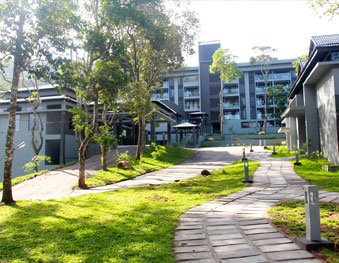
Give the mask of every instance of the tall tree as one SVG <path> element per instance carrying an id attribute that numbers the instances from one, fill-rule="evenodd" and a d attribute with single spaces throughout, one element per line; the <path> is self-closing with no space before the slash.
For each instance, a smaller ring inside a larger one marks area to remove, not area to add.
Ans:
<path id="1" fill-rule="evenodd" d="M 288 86 L 284 86 L 280 84 L 268 87 L 267 92 L 267 96 L 269 101 L 272 101 L 275 106 L 274 115 L 274 119 L 275 117 L 276 124 L 281 125 L 282 118 L 281 117 L 282 114 L 286 108 L 288 100 L 288 94 L 291 88 L 288 84 Z"/>
<path id="2" fill-rule="evenodd" d="M 14 142 L 15 124 L 17 101 L 17 92 L 20 81 L 20 77 L 22 73 L 31 69 L 36 59 L 38 61 L 43 59 L 51 62 L 55 62 L 55 58 L 63 52 L 67 42 L 67 30 L 73 19 L 71 13 L 73 9 L 72 1 L 64 0 L 57 1 L 37 0 L 2 0 L 0 8 L 0 68 L 4 71 L 4 65 L 11 60 L 13 64 L 11 74 L 11 96 L 8 109 L 9 115 L 5 151 L 4 175 L 2 203 L 9 204 L 14 202 L 12 195 L 11 173 L 14 153 Z"/>
<path id="3" fill-rule="evenodd" d="M 277 58 L 272 56 L 276 51 L 277 50 L 273 48 L 268 46 L 257 46 L 252 48 L 255 54 L 255 56 L 251 57 L 250 60 L 251 65 L 255 67 L 260 71 L 262 78 L 264 82 L 264 115 L 263 122 L 262 131 L 266 133 L 267 126 L 268 106 L 267 89 L 268 87 L 271 68 L 272 63 L 277 60 Z"/>
<path id="4" fill-rule="evenodd" d="M 101 108 L 100 110 L 101 114 L 101 124 L 99 127 L 95 140 L 96 143 L 100 144 L 101 152 L 101 164 L 103 171 L 107 170 L 107 154 L 109 151 L 111 146 L 116 144 L 117 140 L 112 133 L 113 127 L 112 127 L 120 104 L 118 98 L 124 92 L 127 81 L 128 74 L 124 73 L 124 69 L 121 65 L 120 57 L 116 56 L 111 58 L 111 60 L 105 60 L 100 62 L 96 64 L 96 68 L 95 75 L 99 84 L 101 88 L 99 94 L 99 100 Z"/>
<path id="5" fill-rule="evenodd" d="M 223 130 L 223 121 L 224 117 L 223 110 L 223 92 L 224 82 L 229 83 L 236 79 L 240 78 L 242 74 L 235 60 L 236 57 L 232 55 L 231 51 L 228 49 L 218 48 L 212 56 L 213 62 L 209 69 L 210 73 L 214 74 L 218 71 L 220 73 L 221 85 L 219 96 L 220 110 L 220 127 L 221 139 L 223 140 L 224 133 Z"/>
<path id="6" fill-rule="evenodd" d="M 33 160 L 37 158 L 40 154 L 40 152 L 42 148 L 44 140 L 43 135 L 44 127 L 40 113 L 39 114 L 38 109 L 41 104 L 41 100 L 39 94 L 38 86 L 37 81 L 38 80 L 34 79 L 33 86 L 33 91 L 30 91 L 31 95 L 27 100 L 31 105 L 33 114 L 32 115 L 33 119 L 30 119 L 30 123 L 31 127 L 30 126 L 31 138 L 31 145 L 33 149 L 34 153 L 34 155 Z M 34 165 L 33 169 L 36 174 L 38 172 L 39 164 L 39 163 L 34 161 Z"/>
<path id="7" fill-rule="evenodd" d="M 179 66 L 183 61 L 183 57 L 182 53 L 186 51 L 190 52 L 194 39 L 198 22 L 192 13 L 186 11 L 176 15 L 175 20 L 170 17 L 163 5 L 164 1 L 160 0 L 132 0 L 125 2 L 111 0 L 106 2 L 106 8 L 107 12 L 114 22 L 118 19 L 119 25 L 119 33 L 120 37 L 125 43 L 125 54 L 124 62 L 127 67 L 131 80 L 127 86 L 126 99 L 129 103 L 130 109 L 137 117 L 138 129 L 138 141 L 136 155 L 136 159 L 140 159 L 145 147 L 145 135 L 146 117 L 152 109 L 151 99 L 155 85 L 161 81 L 162 74 L 165 70 Z M 179 25 L 171 21 L 181 22 Z"/>
<path id="8" fill-rule="evenodd" d="M 124 72 L 120 64 L 120 54 L 124 49 L 121 43 L 115 35 L 117 31 L 105 14 L 104 3 L 109 1 L 96 0 L 94 1 L 84 1 L 81 11 L 82 18 L 82 26 L 77 33 L 76 38 L 78 45 L 75 58 L 64 64 L 58 76 L 61 86 L 68 86 L 74 89 L 77 97 L 77 106 L 70 110 L 73 114 L 72 121 L 76 135 L 78 147 L 79 175 L 78 186 L 81 188 L 86 188 L 86 181 L 85 170 L 86 156 L 89 145 L 96 140 L 101 143 L 107 145 L 111 140 L 106 136 L 110 136 L 107 125 L 99 128 L 100 109 L 104 111 L 103 117 L 109 106 L 109 99 L 113 100 L 121 83 L 120 84 Z M 107 146 L 102 148 L 105 156 L 107 150 Z"/>
<path id="9" fill-rule="evenodd" d="M 308 55 L 307 54 L 303 54 L 303 55 L 297 57 L 297 60 L 293 61 L 292 64 L 294 68 L 297 75 L 300 73 L 299 70 L 301 62 L 302 63 L 307 61 L 308 57 Z"/>

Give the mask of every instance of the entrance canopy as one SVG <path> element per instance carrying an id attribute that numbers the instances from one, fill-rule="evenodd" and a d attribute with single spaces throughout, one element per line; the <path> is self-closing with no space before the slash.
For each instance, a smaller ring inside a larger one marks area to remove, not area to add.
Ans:
<path id="1" fill-rule="evenodd" d="M 186 122 L 173 126 L 174 128 L 183 129 L 187 129 L 200 128 L 196 125 L 188 122 Z"/>

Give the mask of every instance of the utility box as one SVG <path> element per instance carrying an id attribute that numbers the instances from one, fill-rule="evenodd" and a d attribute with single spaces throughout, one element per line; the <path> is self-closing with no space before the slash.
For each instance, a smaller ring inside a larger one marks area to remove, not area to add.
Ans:
<path id="1" fill-rule="evenodd" d="M 306 225 L 306 238 L 312 241 L 321 241 L 320 220 L 319 196 L 318 186 L 314 185 L 305 185 L 304 188 L 305 199 Z"/>

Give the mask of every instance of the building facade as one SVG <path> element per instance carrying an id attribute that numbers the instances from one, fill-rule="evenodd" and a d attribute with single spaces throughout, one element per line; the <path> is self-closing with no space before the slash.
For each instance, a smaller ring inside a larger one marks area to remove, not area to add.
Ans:
<path id="1" fill-rule="evenodd" d="M 286 133 L 287 137 L 287 144 L 290 149 L 299 149 L 304 148 L 309 155 L 316 151 L 323 152 L 325 157 L 334 163 L 339 164 L 339 134 L 338 130 L 339 126 L 339 120 L 338 116 L 339 112 L 339 34 L 334 35 L 316 36 L 311 38 L 309 51 L 308 60 L 300 65 L 298 77 L 293 86 L 289 96 L 289 104 L 283 114 L 284 120 L 287 126 L 279 131 Z"/>
<path id="2" fill-rule="evenodd" d="M 154 95 L 154 99 L 162 101 L 167 101 L 174 102 L 178 107 L 184 111 L 186 120 L 191 121 L 193 115 L 199 113 L 208 115 L 207 122 L 207 129 L 208 133 L 220 133 L 220 98 L 221 82 L 219 74 L 209 74 L 209 67 L 212 63 L 212 55 L 221 45 L 217 42 L 201 43 L 199 46 L 199 67 L 193 67 L 180 69 L 170 73 L 165 74 L 163 86 L 158 88 Z M 229 83 L 223 83 L 223 114 L 224 132 L 227 134 L 242 133 L 257 133 L 263 124 L 264 112 L 264 79 L 259 69 L 249 63 L 241 63 L 237 64 L 242 72 L 241 78 Z M 291 86 L 296 77 L 295 71 L 292 65 L 293 60 L 275 60 L 270 67 L 268 86 L 275 86 L 280 85 L 285 88 Z M 274 100 L 268 100 L 267 129 L 268 132 L 276 132 L 281 124 L 277 121 L 276 106 Z"/>

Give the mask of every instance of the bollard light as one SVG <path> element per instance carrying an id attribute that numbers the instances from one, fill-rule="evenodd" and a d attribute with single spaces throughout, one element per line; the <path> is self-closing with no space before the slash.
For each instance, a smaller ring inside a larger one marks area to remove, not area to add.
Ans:
<path id="1" fill-rule="evenodd" d="M 243 161 L 247 160 L 245 152 L 245 148 L 243 148 L 242 151 L 242 161 Z"/>
<path id="2" fill-rule="evenodd" d="M 253 180 L 250 180 L 249 175 L 249 163 L 247 159 L 243 161 L 244 165 L 244 180 L 241 181 L 244 183 L 253 183 Z"/>
<path id="3" fill-rule="evenodd" d="M 319 204 L 319 193 L 317 185 L 305 185 L 304 188 L 305 215 L 306 219 L 306 238 L 296 238 L 295 241 L 300 247 L 306 250 L 311 250 L 316 249 L 320 247 L 326 247 L 330 248 L 333 247 L 333 243 L 321 237 L 320 211 Z"/>
<path id="4" fill-rule="evenodd" d="M 254 151 L 252 147 L 252 144 L 250 144 L 250 152 L 253 152 Z"/>
<path id="5" fill-rule="evenodd" d="M 266 145 L 266 140 L 264 140 L 264 144 L 263 148 L 266 149 L 267 148 Z"/>
<path id="6" fill-rule="evenodd" d="M 262 145 L 262 140 L 260 138 L 259 143 L 260 148 Z"/>
<path id="7" fill-rule="evenodd" d="M 299 166 L 300 165 L 302 164 L 299 162 L 299 152 L 297 149 L 296 154 L 295 156 L 296 160 L 294 164 L 295 165 Z"/>
<path id="8" fill-rule="evenodd" d="M 320 229 L 320 217 L 319 200 L 319 196 L 318 189 L 316 185 L 306 185 L 305 187 L 304 185 L 305 203 L 306 227 L 306 238 L 313 241 L 319 241 L 321 240 Z"/>
<path id="9" fill-rule="evenodd" d="M 273 145 L 273 149 L 272 154 L 275 155 L 277 154 L 275 149 L 275 145 Z"/>

